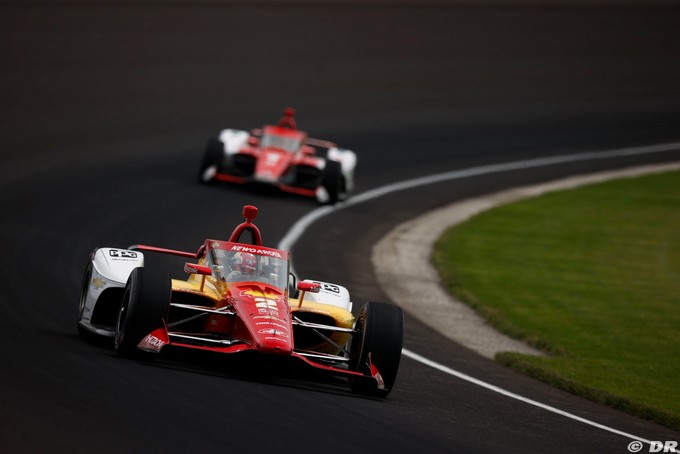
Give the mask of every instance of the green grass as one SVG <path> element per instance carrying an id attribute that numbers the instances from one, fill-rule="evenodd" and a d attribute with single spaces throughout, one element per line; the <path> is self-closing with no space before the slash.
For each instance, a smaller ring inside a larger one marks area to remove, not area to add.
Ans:
<path id="1" fill-rule="evenodd" d="M 469 304 L 501 331 L 530 343 L 549 354 L 544 358 L 511 353 L 498 354 L 496 360 L 511 367 L 574 393 L 680 430 L 680 234 L 680 171 L 666 174 L 618 180 L 526 200 L 487 211 L 446 232 L 435 245 L 433 261 L 450 292 Z"/>

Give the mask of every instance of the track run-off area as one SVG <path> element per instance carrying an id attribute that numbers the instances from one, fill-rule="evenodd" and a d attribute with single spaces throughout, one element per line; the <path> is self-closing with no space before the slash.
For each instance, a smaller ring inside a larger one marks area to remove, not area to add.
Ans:
<path id="1" fill-rule="evenodd" d="M 296 222 L 284 236 L 277 247 L 286 250 L 292 249 L 297 241 L 305 232 L 308 227 L 320 218 L 336 213 L 345 207 L 355 205 L 404 190 L 439 182 L 522 169 L 556 165 L 567 162 L 601 160 L 615 157 L 656 153 L 680 150 L 680 143 L 666 143 L 644 146 L 584 153 L 578 153 L 485 166 L 442 173 L 394 183 L 355 195 L 352 199 L 333 206 L 322 207 L 312 211 Z M 439 371 L 476 385 L 506 397 L 511 398 L 582 423 L 647 444 L 651 447 L 655 441 L 589 420 L 560 409 L 525 397 L 498 387 L 429 359 L 425 356 L 407 349 L 402 349 L 403 355 Z M 680 168 L 680 162 L 662 165 L 642 167 L 602 173 L 580 177 L 576 176 L 562 182 L 550 182 L 525 188 L 507 190 L 516 194 L 512 197 L 503 197 L 503 203 L 510 203 L 525 197 L 534 196 L 551 191 L 562 190 L 611 179 L 675 170 Z M 396 295 L 414 283 L 406 281 L 392 296 L 397 296 L 402 302 L 418 298 L 417 294 Z M 437 218 L 444 226 L 448 226 L 446 212 Z M 426 323 L 441 327 L 441 320 L 427 319 Z M 423 268 L 428 264 L 419 262 L 410 264 L 414 269 Z M 448 215 L 464 202 L 460 202 L 448 208 Z M 386 263 L 393 261 L 394 257 L 386 256 L 381 259 Z M 461 321 L 452 318 L 444 321 L 452 324 Z M 487 204 L 482 209 L 490 209 L 499 204 Z M 456 327 L 450 324 L 449 331 L 455 331 Z M 401 272 L 399 276 L 402 280 L 407 273 Z M 473 214 L 465 212 L 464 216 L 468 218 Z"/>

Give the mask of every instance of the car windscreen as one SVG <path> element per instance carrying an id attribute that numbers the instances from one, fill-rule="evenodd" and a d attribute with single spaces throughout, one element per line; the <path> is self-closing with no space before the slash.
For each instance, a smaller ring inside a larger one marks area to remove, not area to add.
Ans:
<path id="1" fill-rule="evenodd" d="M 247 252 L 218 249 L 211 249 L 208 254 L 209 260 L 215 276 L 219 279 L 229 282 L 261 282 L 279 289 L 285 291 L 288 284 L 288 264 L 286 260 L 277 257 L 254 254 Z"/>
<path id="2" fill-rule="evenodd" d="M 301 144 L 301 139 L 298 137 L 290 137 L 273 134 L 264 134 L 261 139 L 260 146 L 263 148 L 273 147 L 285 150 L 291 152 L 296 152 L 300 148 Z"/>

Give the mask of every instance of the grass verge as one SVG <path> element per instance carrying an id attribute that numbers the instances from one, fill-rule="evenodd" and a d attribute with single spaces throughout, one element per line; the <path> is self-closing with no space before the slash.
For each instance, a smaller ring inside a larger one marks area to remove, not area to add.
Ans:
<path id="1" fill-rule="evenodd" d="M 497 361 L 573 393 L 649 419 L 675 429 L 680 429 L 680 362 L 676 359 L 680 348 L 680 171 L 664 174 L 617 180 L 525 200 L 493 209 L 447 231 L 434 246 L 433 261 L 450 292 L 469 304 L 501 331 L 523 340 L 549 354 L 545 358 L 511 353 L 498 354 Z"/>

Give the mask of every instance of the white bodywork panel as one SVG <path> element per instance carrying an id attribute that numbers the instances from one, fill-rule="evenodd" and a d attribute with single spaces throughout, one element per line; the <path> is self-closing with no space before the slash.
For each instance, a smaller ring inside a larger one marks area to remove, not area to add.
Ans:
<path id="1" fill-rule="evenodd" d="M 337 284 L 328 283 L 314 280 L 309 282 L 319 283 L 322 287 L 318 293 L 309 292 L 305 293 L 304 301 L 311 301 L 343 308 L 351 312 L 352 308 L 352 304 L 348 290 L 344 287 Z"/>
<path id="2" fill-rule="evenodd" d="M 113 248 L 100 248 L 95 251 L 92 261 L 95 269 L 102 277 L 111 282 L 120 284 L 120 286 L 124 286 L 133 269 L 144 265 L 144 256 L 142 252 Z"/>
<path id="3" fill-rule="evenodd" d="M 346 185 L 346 191 L 349 192 L 354 188 L 354 172 L 357 162 L 356 154 L 350 150 L 334 147 L 328 149 L 328 159 L 339 162 L 341 165 L 342 173 L 345 179 Z"/>
<path id="4" fill-rule="evenodd" d="M 113 332 L 92 326 L 91 320 L 99 298 L 105 290 L 124 287 L 130 275 L 135 268 L 144 266 L 144 256 L 141 252 L 115 248 L 98 248 L 91 255 L 92 273 L 85 292 L 82 313 L 78 323 L 94 333 L 104 336 L 113 336 Z"/>
<path id="5" fill-rule="evenodd" d="M 247 141 L 250 135 L 247 131 L 242 130 L 230 129 L 223 129 L 219 135 L 219 140 L 224 144 L 224 150 L 227 155 L 236 154 L 243 146 L 247 144 Z"/>

